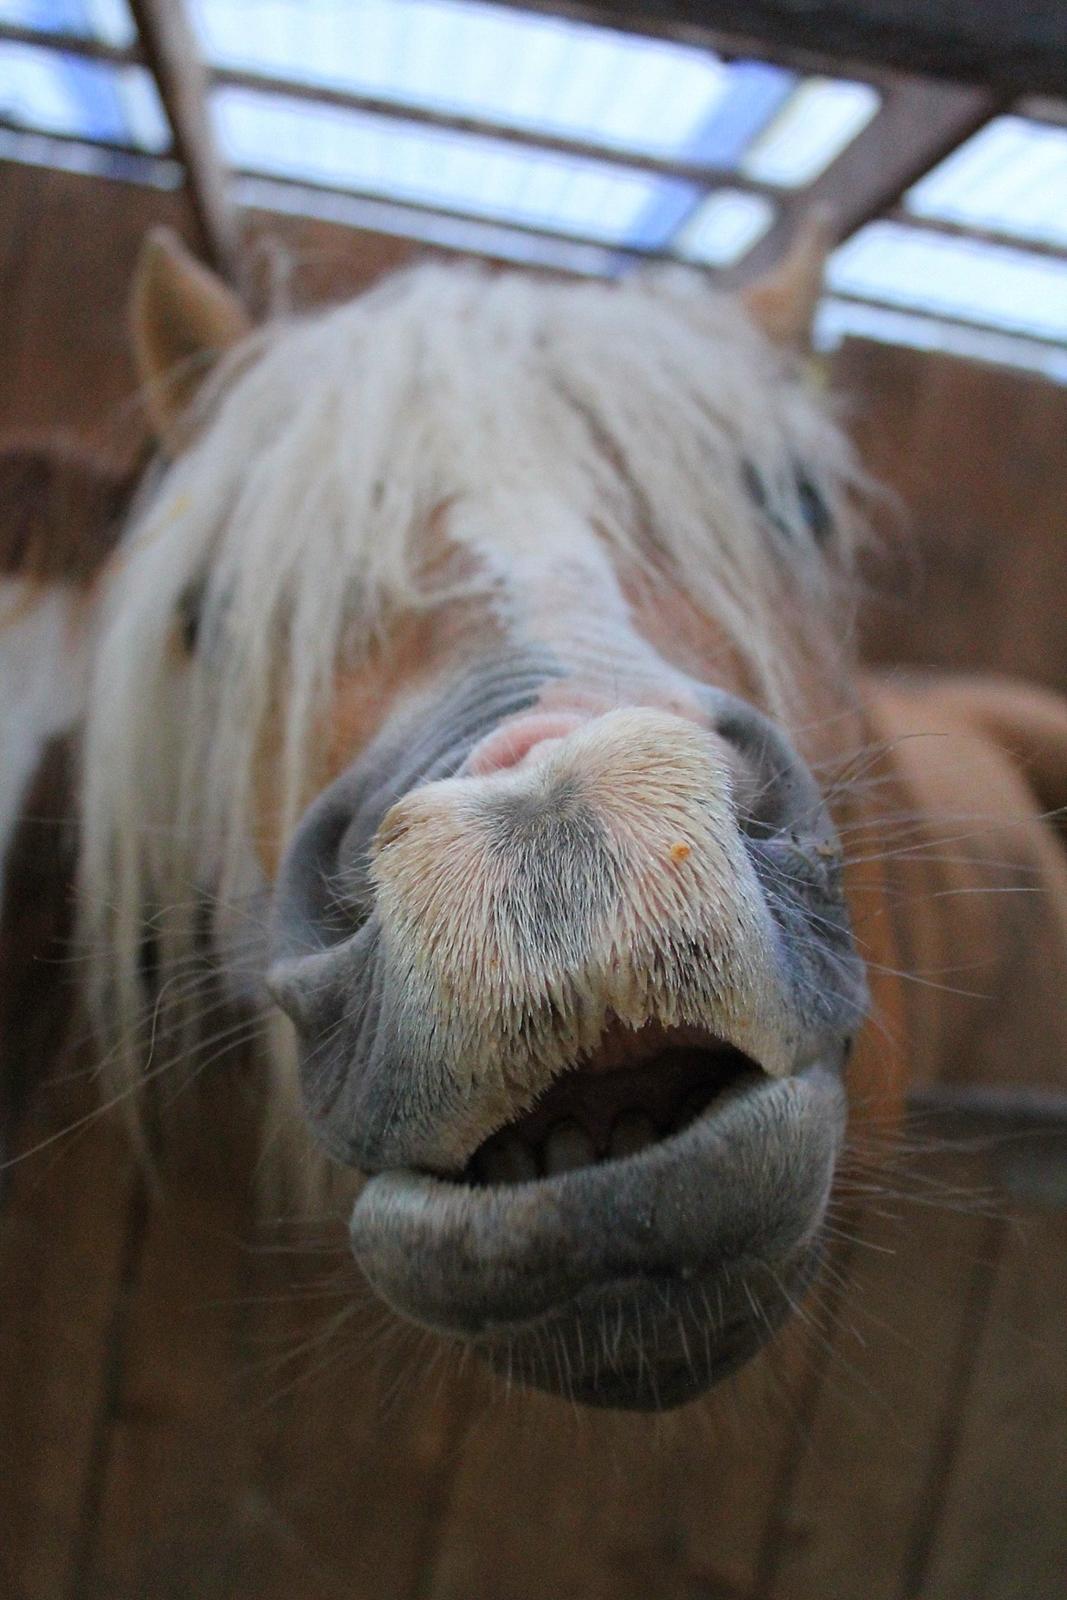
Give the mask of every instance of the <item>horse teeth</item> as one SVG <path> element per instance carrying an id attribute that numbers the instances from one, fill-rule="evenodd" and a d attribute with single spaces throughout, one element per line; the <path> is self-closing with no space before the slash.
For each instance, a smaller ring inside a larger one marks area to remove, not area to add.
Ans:
<path id="1" fill-rule="evenodd" d="M 544 1146 L 544 1163 L 546 1174 L 553 1175 L 592 1164 L 595 1159 L 594 1145 L 588 1134 L 576 1121 L 565 1121 L 556 1125 L 547 1136 Z"/>
<path id="2" fill-rule="evenodd" d="M 538 1177 L 538 1167 L 533 1153 L 519 1138 L 510 1138 L 482 1152 L 479 1163 L 480 1171 L 484 1181 L 490 1184 L 515 1184 Z"/>
<path id="3" fill-rule="evenodd" d="M 640 1112 L 622 1113 L 615 1123 L 610 1136 L 609 1149 L 610 1156 L 617 1158 L 635 1154 L 657 1141 L 658 1132 L 653 1122 L 646 1114 Z"/>

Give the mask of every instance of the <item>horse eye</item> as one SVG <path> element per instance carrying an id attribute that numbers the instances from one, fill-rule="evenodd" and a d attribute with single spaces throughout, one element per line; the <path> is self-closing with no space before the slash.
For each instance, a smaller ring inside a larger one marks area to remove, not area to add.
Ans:
<path id="1" fill-rule="evenodd" d="M 186 589 L 180 597 L 177 607 L 177 620 L 181 644 L 188 655 L 195 654 L 199 641 L 203 602 L 203 588 L 200 583 Z"/>
<path id="2" fill-rule="evenodd" d="M 742 475 L 745 489 L 752 503 L 765 515 L 769 515 L 769 506 L 764 481 L 750 460 L 744 459 L 742 465 Z"/>
<path id="3" fill-rule="evenodd" d="M 833 520 L 825 500 L 803 467 L 798 467 L 795 474 L 797 491 L 804 520 L 817 544 L 821 545 L 826 543 L 833 531 Z"/>
<path id="4" fill-rule="evenodd" d="M 804 467 L 798 464 L 794 468 L 794 478 L 797 496 L 803 520 L 814 541 L 820 546 L 826 543 L 833 531 L 833 520 L 825 500 Z M 742 469 L 744 485 L 749 497 L 757 508 L 783 537 L 790 538 L 793 531 L 778 513 L 772 509 L 766 486 L 760 474 L 750 461 L 745 460 Z"/>

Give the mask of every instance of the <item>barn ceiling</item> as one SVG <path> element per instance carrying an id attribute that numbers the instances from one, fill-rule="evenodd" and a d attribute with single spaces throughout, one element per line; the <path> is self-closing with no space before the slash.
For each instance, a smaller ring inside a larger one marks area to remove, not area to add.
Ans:
<path id="1" fill-rule="evenodd" d="M 1067 377 L 1067 102 L 1025 98 L 1025 85 L 1056 86 L 1054 65 L 1042 70 L 1041 0 L 1022 0 L 985 56 L 946 35 L 936 52 L 939 6 L 927 7 L 922 77 L 881 64 L 894 50 L 864 21 L 870 0 L 837 0 L 822 55 L 816 39 L 795 37 L 785 4 L 603 6 L 491 5 L 475 0 L 46 0 L 0 0 L 0 158 L 35 160 L 167 185 L 187 183 L 208 252 L 231 276 L 241 276 L 244 209 L 304 211 L 358 227 L 415 236 L 441 245 L 593 274 L 615 274 L 648 257 L 698 262 L 733 282 L 770 264 L 809 205 L 829 204 L 842 241 L 831 259 L 819 328 L 827 341 L 851 331 L 1018 360 Z M 692 18 L 723 15 L 763 27 L 763 36 L 730 37 L 695 26 Z M 968 82 L 946 81 L 953 59 L 964 61 Z"/>

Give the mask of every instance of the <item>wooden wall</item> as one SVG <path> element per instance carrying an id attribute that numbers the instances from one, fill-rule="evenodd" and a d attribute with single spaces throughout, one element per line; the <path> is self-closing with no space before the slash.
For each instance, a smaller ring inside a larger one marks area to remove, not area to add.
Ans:
<path id="1" fill-rule="evenodd" d="M 144 434 L 127 336 L 126 305 L 139 245 L 147 229 L 160 223 L 173 227 L 193 242 L 187 204 L 179 193 L 0 162 L 0 303 L 3 307 L 0 341 L 0 430 L 65 429 L 120 461 L 132 459 Z M 272 272 L 283 272 L 299 304 L 352 293 L 411 256 L 411 243 L 377 236 L 358 241 L 348 231 L 302 218 L 253 218 L 257 282 L 265 294 Z"/>
<path id="2" fill-rule="evenodd" d="M 845 345 L 834 362 L 833 376 L 851 414 L 853 430 L 869 472 L 897 495 L 897 505 L 883 504 L 878 521 L 883 555 L 870 566 L 871 593 L 865 613 L 864 646 L 868 658 L 880 662 L 915 661 L 956 669 L 1018 673 L 1067 691 L 1067 389 L 1035 375 L 915 351 L 854 341 Z"/>

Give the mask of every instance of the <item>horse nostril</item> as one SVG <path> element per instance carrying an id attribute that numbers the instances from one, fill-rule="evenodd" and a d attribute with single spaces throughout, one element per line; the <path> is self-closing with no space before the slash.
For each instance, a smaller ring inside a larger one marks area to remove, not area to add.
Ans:
<path id="1" fill-rule="evenodd" d="M 723 691 L 709 690 L 713 727 L 741 758 L 736 769 L 735 799 L 740 830 L 751 837 L 765 838 L 791 831 L 832 837 L 832 830 L 820 792 L 813 775 L 784 732 L 755 707 Z"/>

